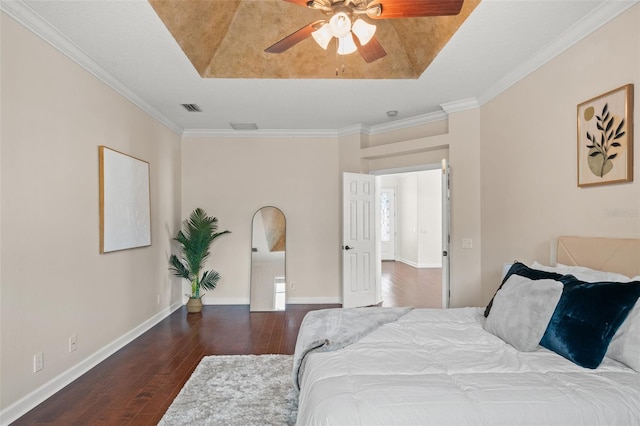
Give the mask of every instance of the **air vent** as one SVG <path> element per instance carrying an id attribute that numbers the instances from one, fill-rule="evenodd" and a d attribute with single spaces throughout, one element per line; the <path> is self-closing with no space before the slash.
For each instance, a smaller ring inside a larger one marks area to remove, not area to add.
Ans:
<path id="1" fill-rule="evenodd" d="M 196 104 L 181 104 L 187 111 L 192 112 L 202 112 L 201 108 Z"/>
<path id="2" fill-rule="evenodd" d="M 258 128 L 256 123 L 252 122 L 230 122 L 231 127 L 235 130 L 257 130 Z"/>

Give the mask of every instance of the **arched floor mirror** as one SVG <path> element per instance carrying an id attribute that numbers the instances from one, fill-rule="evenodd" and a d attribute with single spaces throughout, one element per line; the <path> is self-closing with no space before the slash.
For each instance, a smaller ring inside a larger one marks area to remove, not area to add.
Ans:
<path id="1" fill-rule="evenodd" d="M 254 215 L 252 223 L 251 283 L 250 288 L 250 311 L 284 311 L 286 306 L 286 219 L 283 212 L 276 207 L 266 206 L 258 210 Z"/>

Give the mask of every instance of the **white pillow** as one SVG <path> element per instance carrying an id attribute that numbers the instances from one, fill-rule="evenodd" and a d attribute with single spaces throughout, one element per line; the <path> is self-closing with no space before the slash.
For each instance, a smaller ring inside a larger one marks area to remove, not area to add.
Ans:
<path id="1" fill-rule="evenodd" d="M 519 351 L 528 352 L 535 350 L 542 338 L 562 293 L 563 286 L 561 282 L 548 279 L 534 280 L 514 274 L 510 276 L 499 291 L 495 295 L 492 308 L 484 324 L 485 329 L 511 345 Z"/>
<path id="2" fill-rule="evenodd" d="M 630 282 L 632 279 L 622 274 L 612 272 L 600 271 L 582 266 L 573 266 L 558 264 L 555 267 L 543 265 L 537 262 L 533 262 L 532 268 L 549 272 L 555 272 L 564 275 L 570 274 L 574 276 L 578 279 L 585 282 Z"/>
<path id="3" fill-rule="evenodd" d="M 563 271 L 559 268 L 555 266 L 552 266 L 544 265 L 536 261 L 534 261 L 532 265 L 530 267 L 533 269 L 539 270 L 547 272 L 553 272 L 561 274 L 563 274 Z"/>
<path id="4" fill-rule="evenodd" d="M 610 343 L 605 356 L 625 364 L 640 373 L 640 298 L 634 306 L 623 323 L 616 332 Z"/>

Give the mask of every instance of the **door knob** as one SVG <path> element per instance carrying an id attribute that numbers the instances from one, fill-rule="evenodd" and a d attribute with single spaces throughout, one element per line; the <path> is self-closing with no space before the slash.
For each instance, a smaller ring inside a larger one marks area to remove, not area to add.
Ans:
<path id="1" fill-rule="evenodd" d="M 351 247 L 347 245 L 348 246 L 344 246 L 345 251 L 346 250 L 350 250 L 355 248 L 353 247 Z"/>

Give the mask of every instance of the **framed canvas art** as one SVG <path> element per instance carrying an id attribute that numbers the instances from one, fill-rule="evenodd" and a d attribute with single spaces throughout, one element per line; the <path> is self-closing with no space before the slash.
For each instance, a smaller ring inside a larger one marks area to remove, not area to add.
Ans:
<path id="1" fill-rule="evenodd" d="M 577 108 L 577 137 L 578 183 L 579 187 L 627 182 L 633 181 L 633 84 L 628 84 L 579 104 Z"/>
<path id="2" fill-rule="evenodd" d="M 99 146 L 100 194 L 100 253 L 103 253 L 151 245 L 150 197 L 149 184 L 149 163 L 130 156 L 104 146 Z"/>

